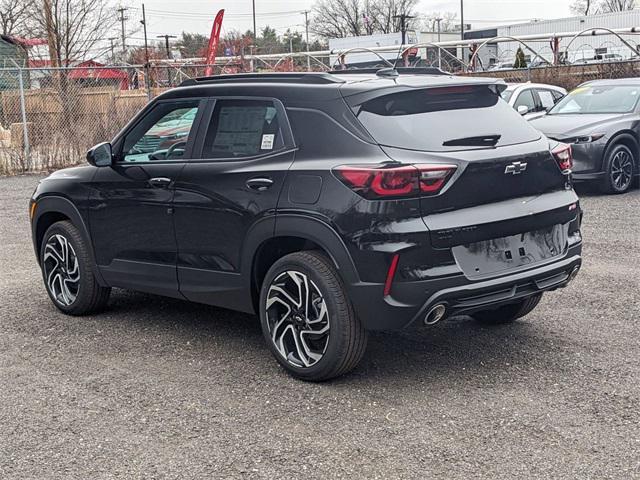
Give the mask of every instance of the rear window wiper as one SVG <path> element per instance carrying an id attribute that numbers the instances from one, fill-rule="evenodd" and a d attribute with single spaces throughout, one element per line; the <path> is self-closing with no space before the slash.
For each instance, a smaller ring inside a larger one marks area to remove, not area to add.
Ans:
<path id="1" fill-rule="evenodd" d="M 462 146 L 485 146 L 492 147 L 496 145 L 501 137 L 501 135 L 497 134 L 487 135 L 465 137 L 444 141 L 442 145 L 447 147 Z"/>

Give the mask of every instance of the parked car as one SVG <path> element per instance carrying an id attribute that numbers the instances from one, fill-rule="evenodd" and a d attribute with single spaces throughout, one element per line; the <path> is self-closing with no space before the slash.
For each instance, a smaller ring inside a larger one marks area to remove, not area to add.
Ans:
<path id="1" fill-rule="evenodd" d="M 495 62 L 487 67 L 487 71 L 502 70 L 509 70 L 514 69 L 514 62 L 513 60 L 511 61 Z"/>
<path id="2" fill-rule="evenodd" d="M 537 128 L 550 138 L 571 144 L 574 158 L 573 177 L 579 181 L 594 181 L 599 183 L 602 190 L 607 193 L 624 193 L 632 187 L 635 176 L 639 175 L 640 143 L 640 80 L 636 78 L 592 81 L 583 84 L 571 92 L 551 109 L 548 114 L 531 122 L 533 126 Z"/>
<path id="3" fill-rule="evenodd" d="M 576 60 L 575 64 L 576 63 L 581 64 L 592 64 L 610 62 L 614 62 L 623 61 L 626 59 L 621 55 L 613 53 L 607 53 L 605 54 L 597 54 L 593 57 L 588 59 L 584 59 Z"/>
<path id="4" fill-rule="evenodd" d="M 507 88 L 501 93 L 503 99 L 527 120 L 531 120 L 542 116 L 562 98 L 566 95 L 567 91 L 561 87 L 550 85 L 527 82 L 525 83 L 516 83 L 508 84 Z"/>
<path id="5" fill-rule="evenodd" d="M 153 99 L 110 143 L 99 144 L 86 154 L 90 165 L 57 171 L 39 183 L 30 204 L 33 241 L 47 292 L 56 307 L 69 315 L 86 315 L 105 307 L 112 287 L 130 289 L 259 314 L 265 340 L 278 362 L 297 378 L 318 381 L 344 374 L 356 366 L 364 353 L 369 330 L 394 330 L 436 323 L 449 315 L 468 314 L 485 324 L 509 323 L 533 310 L 545 292 L 566 286 L 581 268 L 581 209 L 570 184 L 570 147 L 544 138 L 498 96 L 506 85 L 499 79 L 406 74 L 403 69 L 374 72 L 247 74 L 194 79 Z M 158 159 L 139 157 L 134 145 L 168 116 L 185 107 L 197 109 L 181 156 Z"/>

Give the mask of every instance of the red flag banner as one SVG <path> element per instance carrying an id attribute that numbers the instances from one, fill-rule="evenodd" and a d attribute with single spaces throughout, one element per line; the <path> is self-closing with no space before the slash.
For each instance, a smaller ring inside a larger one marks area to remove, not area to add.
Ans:
<path id="1" fill-rule="evenodd" d="M 205 76 L 210 76 L 214 73 L 213 65 L 215 62 L 217 49 L 218 47 L 224 13 L 224 9 L 221 9 L 216 16 L 213 24 L 206 57 L 206 62 L 207 66 L 205 70 Z"/>

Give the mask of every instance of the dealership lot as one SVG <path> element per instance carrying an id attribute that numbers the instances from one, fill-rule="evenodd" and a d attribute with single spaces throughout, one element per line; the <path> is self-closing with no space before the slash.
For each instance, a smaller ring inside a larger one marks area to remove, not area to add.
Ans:
<path id="1" fill-rule="evenodd" d="M 26 202 L 40 176 L 0 177 L 0 292 L 0 478 L 192 478 L 233 477 L 260 478 L 338 478 L 356 475 L 371 478 L 514 478 L 640 478 L 640 324 L 640 191 L 621 196 L 604 196 L 581 188 L 585 220 L 584 268 L 569 288 L 546 295 L 538 309 L 515 325 L 486 329 L 463 317 L 412 332 L 372 335 L 365 358 L 354 373 L 326 384 L 308 384 L 292 379 L 280 369 L 267 350 L 255 317 L 200 305 L 116 290 L 108 311 L 88 318 L 66 317 L 56 310 L 46 295 L 31 247 Z"/>

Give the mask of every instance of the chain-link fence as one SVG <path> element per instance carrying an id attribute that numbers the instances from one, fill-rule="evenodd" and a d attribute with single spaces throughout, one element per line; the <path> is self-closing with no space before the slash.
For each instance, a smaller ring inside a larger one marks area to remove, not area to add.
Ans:
<path id="1" fill-rule="evenodd" d="M 582 83 L 591 80 L 640 77 L 640 60 L 631 60 L 629 61 L 601 62 L 588 64 L 570 65 L 564 65 L 491 71 L 466 73 L 465 75 L 501 78 L 510 83 L 532 82 L 537 83 L 542 83 L 560 86 L 570 90 Z"/>
<path id="2" fill-rule="evenodd" d="M 204 75 L 206 66 L 155 66 L 146 68 L 141 66 L 52 68 L 0 69 L 0 174 L 17 173 L 29 171 L 50 170 L 78 163 L 83 160 L 86 150 L 96 143 L 111 139 L 118 130 L 153 97 L 188 78 Z"/>

